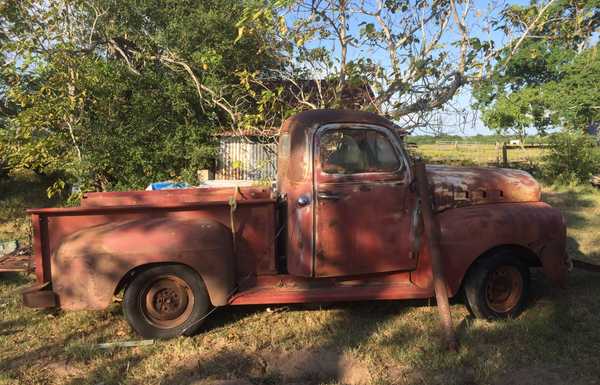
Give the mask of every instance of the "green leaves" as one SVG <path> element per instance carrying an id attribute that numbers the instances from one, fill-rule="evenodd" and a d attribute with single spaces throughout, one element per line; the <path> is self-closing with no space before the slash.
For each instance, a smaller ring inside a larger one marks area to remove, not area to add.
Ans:
<path id="1" fill-rule="evenodd" d="M 53 195 L 75 182 L 85 190 L 144 188 L 150 182 L 163 179 L 185 179 L 194 184 L 197 169 L 207 167 L 216 153 L 212 133 L 228 124 L 229 116 L 211 102 L 206 94 L 199 94 L 189 73 L 181 65 L 160 61 L 165 56 L 184 62 L 201 84 L 223 94 L 241 88 L 236 74 L 245 71 L 253 73 L 272 61 L 272 56 L 256 52 L 265 51 L 266 40 L 256 33 L 236 39 L 240 33 L 236 24 L 246 4 L 231 0 L 190 0 L 158 6 L 154 0 L 126 1 L 99 0 L 87 1 L 60 0 L 50 3 L 40 0 L 27 0 L 20 2 L 10 2 L 9 10 L 3 2 L 0 23 L 9 32 L 5 39 L 0 35 L 0 58 L 18 58 L 2 69 L 2 79 L 8 81 L 7 101 L 18 107 L 14 114 L 0 118 L 0 149 L 10 148 L 9 168 L 32 168 L 39 173 L 58 173 L 64 176 L 47 191 Z M 4 98 L 2 82 L 0 93 Z"/>
<path id="2" fill-rule="evenodd" d="M 599 112 L 591 107 L 595 100 L 600 100 L 600 89 L 597 85 L 600 80 L 600 71 L 597 44 L 592 37 L 600 24 L 600 12 L 597 7 L 597 1 L 565 0 L 557 2 L 544 13 L 541 21 L 533 27 L 528 38 L 524 40 L 516 52 L 510 47 L 502 51 L 491 75 L 487 80 L 476 85 L 474 91 L 477 101 L 476 105 L 483 113 L 484 122 L 490 127 L 500 132 L 510 130 L 522 133 L 530 126 L 542 132 L 551 127 L 573 130 L 583 130 L 591 123 L 600 119 Z M 504 27 L 509 28 L 530 25 L 535 18 L 541 6 L 537 2 L 529 6 L 509 6 L 503 13 Z"/>
<path id="3" fill-rule="evenodd" d="M 596 85 L 600 84 L 600 57 L 597 46 L 576 54 L 572 54 L 569 61 L 544 72 L 529 73 L 523 66 L 518 73 L 513 65 L 513 70 L 496 84 L 481 85 L 476 94 L 483 110 L 483 120 L 490 127 L 500 131 L 511 129 L 523 131 L 528 127 L 534 127 L 542 132 L 549 127 L 557 127 L 573 130 L 585 130 L 592 122 L 600 121 L 600 111 L 596 107 L 600 98 L 600 88 Z M 547 51 L 545 59 L 556 54 Z"/>
<path id="4" fill-rule="evenodd" d="M 570 132 L 568 131 L 552 135 L 549 142 L 551 146 L 548 154 L 545 158 L 544 167 L 544 172 L 546 176 L 560 183 L 566 184 L 575 183 L 587 183 L 592 175 L 596 174 L 600 168 L 600 151 L 594 138 L 582 132 Z"/>

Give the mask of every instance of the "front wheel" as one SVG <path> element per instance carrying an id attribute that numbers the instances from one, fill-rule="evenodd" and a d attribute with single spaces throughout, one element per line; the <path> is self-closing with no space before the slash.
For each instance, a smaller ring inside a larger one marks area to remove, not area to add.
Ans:
<path id="1" fill-rule="evenodd" d="M 470 311 L 475 317 L 484 319 L 515 318 L 522 312 L 526 305 L 530 280 L 528 268 L 513 250 L 501 250 L 476 262 L 467 275 L 464 288 L 467 305 Z"/>
<path id="2" fill-rule="evenodd" d="M 164 339 L 178 336 L 184 333 L 189 334 L 200 326 L 200 320 L 209 310 L 210 302 L 206 288 L 201 278 L 193 270 L 181 265 L 161 265 L 149 268 L 136 275 L 125 291 L 123 302 L 124 315 L 134 330 L 143 337 Z"/>

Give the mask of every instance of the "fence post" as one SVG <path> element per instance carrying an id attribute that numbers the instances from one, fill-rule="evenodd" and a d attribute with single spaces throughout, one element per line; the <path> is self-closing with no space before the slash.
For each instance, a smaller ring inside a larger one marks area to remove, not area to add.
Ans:
<path id="1" fill-rule="evenodd" d="M 508 167 L 508 157 L 507 152 L 508 154 L 506 143 L 503 143 L 502 148 L 502 149 L 503 167 L 506 168 Z"/>

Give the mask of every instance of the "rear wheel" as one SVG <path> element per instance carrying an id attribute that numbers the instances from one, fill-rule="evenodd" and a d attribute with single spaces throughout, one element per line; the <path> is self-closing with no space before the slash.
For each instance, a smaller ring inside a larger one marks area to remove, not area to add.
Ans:
<path id="1" fill-rule="evenodd" d="M 136 275 L 125 291 L 123 302 L 123 309 L 126 318 L 135 331 L 146 338 L 169 338 L 178 336 L 184 333 L 189 334 L 197 330 L 201 323 L 199 321 L 208 311 L 211 304 L 203 280 L 193 270 L 181 265 L 161 265 L 149 268 Z"/>
<path id="2" fill-rule="evenodd" d="M 515 250 L 506 249 L 498 251 L 476 262 L 467 275 L 464 288 L 468 308 L 475 317 L 487 319 L 508 318 L 515 318 L 522 312 L 526 305 L 529 288 L 529 269 L 522 261 Z"/>

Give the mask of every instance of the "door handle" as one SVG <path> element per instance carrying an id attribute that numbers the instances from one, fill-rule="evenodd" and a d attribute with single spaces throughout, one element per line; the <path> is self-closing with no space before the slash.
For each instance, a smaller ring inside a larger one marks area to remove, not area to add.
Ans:
<path id="1" fill-rule="evenodd" d="M 329 200 L 339 200 L 342 196 L 339 194 L 334 193 L 327 191 L 320 191 L 317 193 L 317 197 L 320 199 Z"/>
<path id="2" fill-rule="evenodd" d="M 301 195 L 297 200 L 297 206 L 299 207 L 303 207 L 309 205 L 311 201 L 310 197 L 306 195 Z"/>

